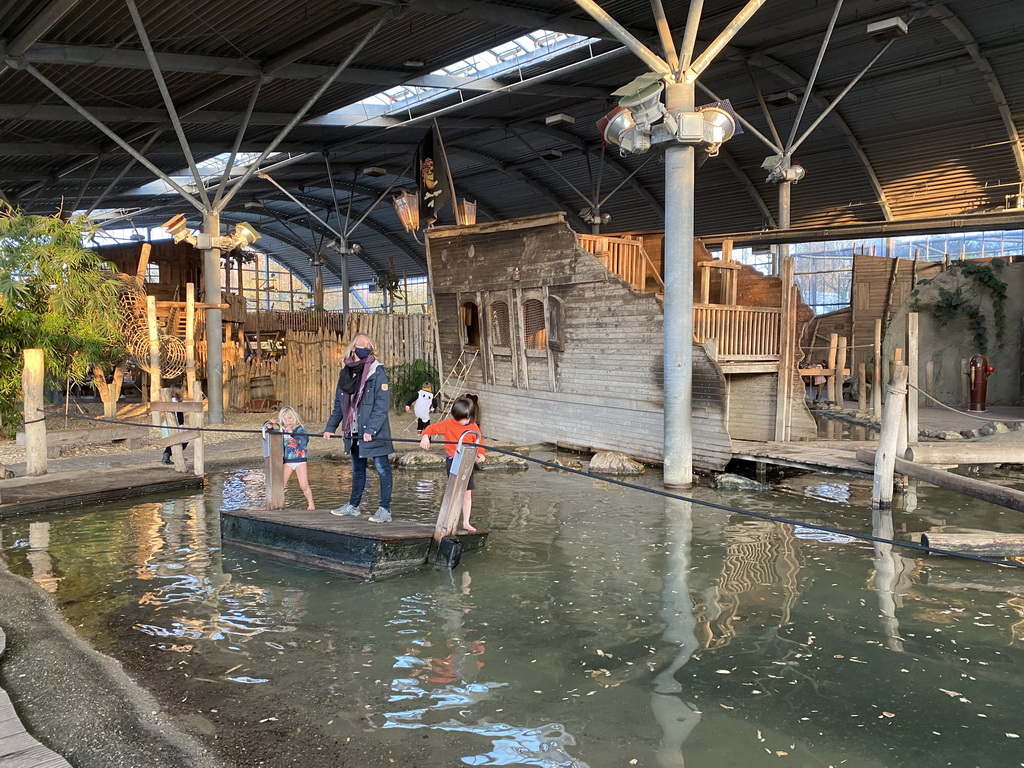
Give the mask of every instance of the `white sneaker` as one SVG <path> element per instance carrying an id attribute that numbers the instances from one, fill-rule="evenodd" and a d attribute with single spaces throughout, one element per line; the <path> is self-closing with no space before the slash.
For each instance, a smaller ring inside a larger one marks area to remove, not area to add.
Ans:
<path id="1" fill-rule="evenodd" d="M 344 506 L 330 510 L 332 515 L 341 516 L 361 516 L 361 510 L 359 506 L 354 506 L 348 503 L 344 505 Z"/>
<path id="2" fill-rule="evenodd" d="M 379 506 L 375 513 L 368 518 L 369 522 L 380 523 L 386 523 L 392 521 L 392 515 L 388 510 Z"/>

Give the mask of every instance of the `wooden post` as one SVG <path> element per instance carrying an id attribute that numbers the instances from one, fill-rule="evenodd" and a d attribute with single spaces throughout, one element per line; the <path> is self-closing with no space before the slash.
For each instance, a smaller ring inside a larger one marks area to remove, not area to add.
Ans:
<path id="1" fill-rule="evenodd" d="M 160 401 L 162 380 L 158 328 L 156 318 L 156 310 L 155 297 L 151 295 L 147 297 L 147 317 L 150 351 L 150 363 L 148 371 L 150 376 L 150 403 Z M 151 410 L 152 424 L 159 426 L 163 417 L 160 413 Z"/>
<path id="2" fill-rule="evenodd" d="M 919 384 L 919 315 L 915 311 L 907 314 L 907 357 L 908 379 L 907 420 L 907 440 L 909 444 L 917 443 L 919 438 L 919 405 L 920 401 Z"/>
<path id="3" fill-rule="evenodd" d="M 168 437 L 175 437 L 183 432 L 177 420 L 177 412 L 163 411 L 158 413 L 162 418 Z M 172 461 L 176 472 L 184 473 L 187 469 L 182 446 L 180 440 L 174 442 L 170 445 Z M 158 400 L 163 403 L 171 403 L 172 395 L 170 388 L 161 388 Z"/>
<path id="4" fill-rule="evenodd" d="M 907 372 L 906 366 L 901 363 L 894 363 L 892 382 L 888 385 L 878 446 L 875 456 L 872 492 L 872 507 L 877 508 L 889 508 L 892 504 L 895 462 L 906 389 Z"/>
<path id="5" fill-rule="evenodd" d="M 195 283 L 186 283 L 186 323 L 185 340 L 186 362 L 186 394 L 190 399 L 195 400 L 196 379 L 195 356 Z"/>
<path id="6" fill-rule="evenodd" d="M 867 410 L 867 383 L 866 362 L 858 362 L 858 410 L 863 413 Z"/>
<path id="7" fill-rule="evenodd" d="M 968 358 L 963 358 L 960 360 L 959 377 L 961 385 L 960 402 L 962 407 L 968 408 L 970 401 L 970 371 Z"/>
<path id="8" fill-rule="evenodd" d="M 151 244 L 147 242 L 142 244 L 136 274 L 136 282 L 140 287 L 144 284 L 148 266 L 151 250 Z"/>
<path id="9" fill-rule="evenodd" d="M 882 373 L 883 369 L 882 360 L 882 319 L 876 319 L 874 325 L 874 360 L 872 390 L 872 405 L 871 410 L 873 415 L 877 418 L 881 419 L 882 401 Z"/>
<path id="10" fill-rule="evenodd" d="M 795 357 L 795 322 L 796 300 L 794 296 L 794 264 L 792 256 L 787 256 L 782 262 L 781 286 L 780 327 L 779 331 L 780 351 L 777 385 L 776 412 L 774 439 L 778 441 L 788 440 L 790 436 L 790 419 L 793 391 L 793 368 Z"/>
<path id="11" fill-rule="evenodd" d="M 925 399 L 924 407 L 933 407 L 935 402 L 930 398 L 934 397 L 934 362 L 929 360 L 925 364 L 925 393 L 930 396 Z"/>
<path id="12" fill-rule="evenodd" d="M 465 434 L 474 434 L 480 440 L 480 435 L 473 429 L 463 434 L 459 441 L 448 478 L 448 482 L 438 515 L 433 538 L 435 553 L 440 546 L 441 539 L 456 532 L 460 518 L 466 489 L 475 464 L 477 452 L 477 443 L 464 442 Z"/>
<path id="13" fill-rule="evenodd" d="M 848 349 L 848 338 L 844 336 L 839 338 L 837 354 L 837 368 L 836 373 L 837 381 L 836 385 L 837 389 L 837 402 L 840 406 L 844 406 L 844 398 L 843 391 L 847 367 Z"/>
<path id="14" fill-rule="evenodd" d="M 279 432 L 267 432 L 264 441 L 266 500 L 266 508 L 270 510 L 285 509 L 283 474 L 283 434 Z"/>
<path id="15" fill-rule="evenodd" d="M 836 369 L 838 338 L 838 334 L 832 332 L 830 336 L 828 357 L 827 358 L 827 368 L 831 370 L 832 374 L 828 376 L 826 386 L 827 400 L 831 403 L 836 402 Z"/>
<path id="16" fill-rule="evenodd" d="M 43 412 L 44 354 L 43 349 L 23 349 L 24 364 L 22 378 L 22 384 L 24 408 L 23 412 L 24 420 L 26 459 L 26 476 L 41 476 L 47 473 L 46 429 Z"/>

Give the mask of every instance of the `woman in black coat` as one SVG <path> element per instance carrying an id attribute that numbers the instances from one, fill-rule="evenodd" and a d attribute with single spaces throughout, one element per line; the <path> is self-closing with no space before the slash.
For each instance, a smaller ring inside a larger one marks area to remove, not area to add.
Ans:
<path id="1" fill-rule="evenodd" d="M 330 512 L 335 515 L 348 516 L 361 516 L 360 505 L 366 482 L 368 460 L 372 459 L 380 481 L 380 501 L 376 512 L 367 519 L 372 522 L 384 523 L 392 520 L 390 511 L 393 481 L 389 455 L 394 452 L 388 415 L 390 407 L 390 389 L 386 370 L 373 356 L 374 346 L 367 334 L 357 334 L 347 353 L 338 379 L 333 410 L 325 427 L 324 438 L 333 438 L 337 434 L 345 439 L 345 451 L 351 455 L 352 467 L 352 486 L 349 503 Z"/>

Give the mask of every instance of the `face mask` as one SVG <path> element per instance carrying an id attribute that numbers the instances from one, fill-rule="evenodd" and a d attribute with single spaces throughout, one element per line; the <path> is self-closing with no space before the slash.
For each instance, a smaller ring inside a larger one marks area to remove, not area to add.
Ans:
<path id="1" fill-rule="evenodd" d="M 362 360 L 366 359 L 370 355 L 372 351 L 368 346 L 364 348 L 354 348 L 354 352 L 357 357 Z"/>

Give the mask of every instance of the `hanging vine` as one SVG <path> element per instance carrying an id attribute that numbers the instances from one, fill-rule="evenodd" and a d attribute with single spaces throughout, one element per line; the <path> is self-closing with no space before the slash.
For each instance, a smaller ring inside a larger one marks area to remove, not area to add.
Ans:
<path id="1" fill-rule="evenodd" d="M 988 328 L 985 315 L 979 306 L 969 300 L 964 291 L 965 285 L 961 283 L 951 290 L 938 286 L 938 300 L 926 308 L 941 328 L 960 316 L 965 318 L 972 333 L 975 346 L 982 355 L 988 352 Z M 997 344 L 1002 344 L 1005 330 L 1005 304 L 1007 297 L 1007 284 L 1001 280 L 998 274 L 1006 264 L 1002 260 L 995 259 L 985 264 L 977 261 L 955 261 L 950 264 L 947 272 L 969 279 L 980 293 L 989 292 L 993 308 L 993 320 Z M 918 294 L 913 303 L 913 311 L 921 311 L 922 307 Z M 919 285 L 923 285 L 931 281 L 922 281 Z"/>

